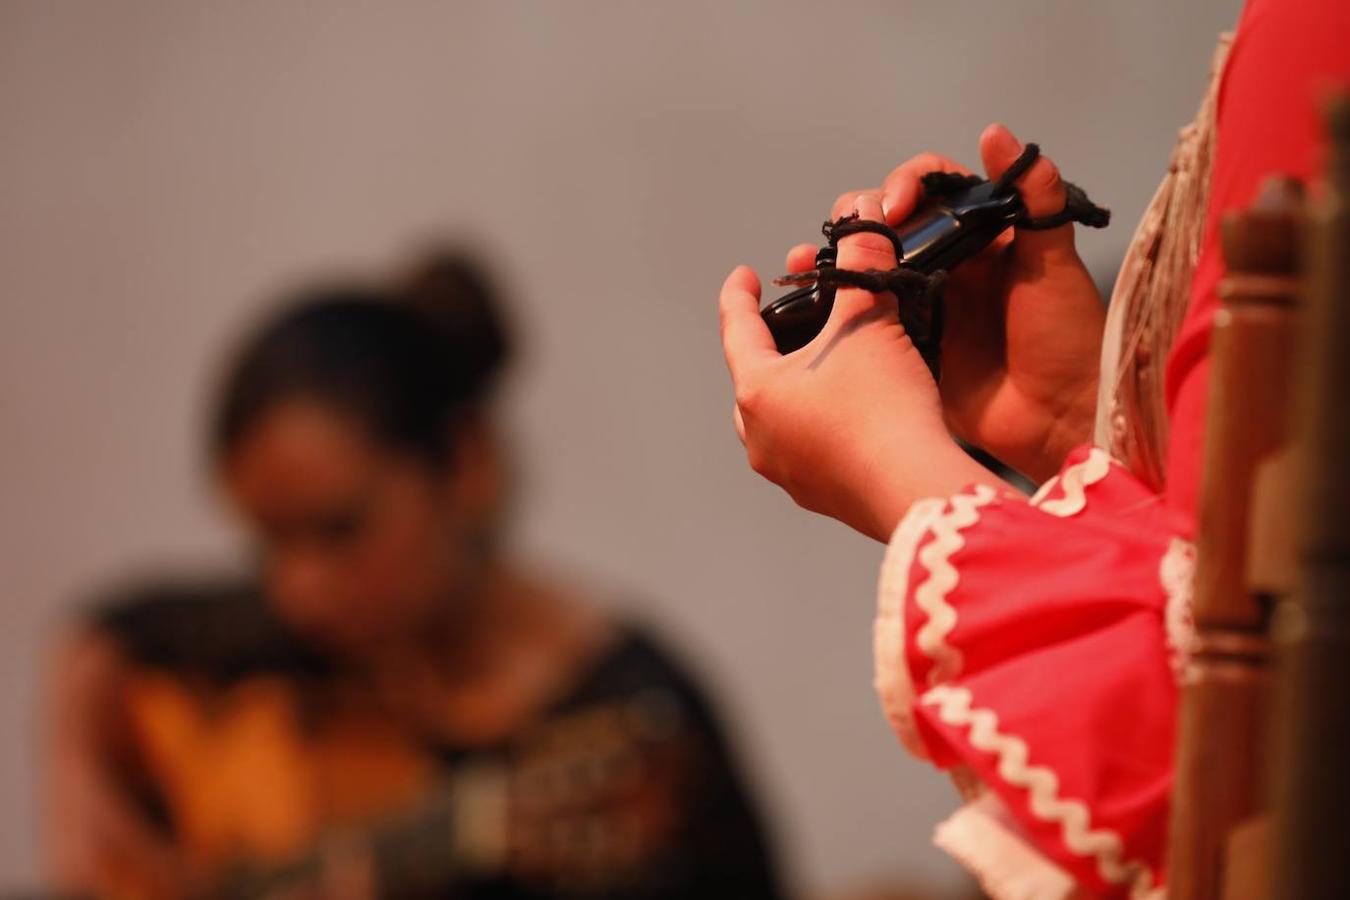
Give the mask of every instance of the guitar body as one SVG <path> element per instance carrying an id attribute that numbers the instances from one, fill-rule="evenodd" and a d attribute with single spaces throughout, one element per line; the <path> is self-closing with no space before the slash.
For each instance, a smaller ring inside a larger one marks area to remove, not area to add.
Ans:
<path id="1" fill-rule="evenodd" d="M 170 818 L 188 885 L 174 897 L 347 896 L 424 896 L 458 880 L 505 878 L 540 889 L 605 891 L 632 881 L 679 839 L 694 752 L 681 714 L 671 696 L 655 690 L 542 718 L 493 754 L 452 767 L 407 740 L 396 722 L 374 710 L 323 691 L 317 696 L 290 678 L 255 674 L 222 687 L 187 681 L 173 673 L 147 669 L 127 680 L 126 713 L 143 765 Z M 356 886 L 335 892 L 334 879 Z"/>
<path id="2" fill-rule="evenodd" d="M 389 720 L 373 711 L 346 709 L 319 717 L 311 714 L 314 699 L 288 678 L 257 674 L 225 687 L 190 683 L 171 673 L 146 669 L 129 678 L 125 712 L 150 780 L 156 785 L 173 825 L 177 845 L 195 878 L 209 883 L 236 866 L 282 865 L 307 851 L 327 831 L 378 820 L 414 803 L 433 781 L 434 766 L 403 739 Z"/>

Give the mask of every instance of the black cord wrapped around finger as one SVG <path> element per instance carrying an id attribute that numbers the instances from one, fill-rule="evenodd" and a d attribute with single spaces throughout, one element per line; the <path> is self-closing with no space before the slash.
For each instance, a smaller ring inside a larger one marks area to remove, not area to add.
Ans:
<path id="1" fill-rule="evenodd" d="M 945 321 L 942 295 L 947 279 L 945 270 L 929 275 L 907 268 L 856 270 L 828 267 L 780 277 L 773 282 L 778 285 L 815 285 L 821 289 L 833 291 L 841 287 L 857 288 L 874 293 L 892 293 L 897 297 L 900 322 L 936 380 L 940 374 L 941 343 Z"/>

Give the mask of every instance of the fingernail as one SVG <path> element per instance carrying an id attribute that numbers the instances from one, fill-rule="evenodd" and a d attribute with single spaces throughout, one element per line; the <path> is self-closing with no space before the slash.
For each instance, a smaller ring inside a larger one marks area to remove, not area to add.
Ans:
<path id="1" fill-rule="evenodd" d="M 855 201 L 855 211 L 861 219 L 878 220 L 881 218 L 881 206 L 877 199 L 867 194 L 860 194 Z"/>

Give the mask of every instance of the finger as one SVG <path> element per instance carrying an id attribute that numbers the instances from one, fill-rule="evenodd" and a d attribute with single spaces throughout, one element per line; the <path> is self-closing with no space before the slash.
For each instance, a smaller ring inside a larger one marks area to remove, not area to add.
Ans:
<path id="1" fill-rule="evenodd" d="M 951 172 L 970 174 L 966 168 L 951 160 L 929 151 L 915 156 L 903 163 L 889 174 L 883 184 L 880 199 L 885 222 L 893 226 L 899 223 L 912 214 L 922 195 L 922 176 L 932 172 Z"/>
<path id="2" fill-rule="evenodd" d="M 859 197 L 865 195 L 873 196 L 879 200 L 881 195 L 880 189 L 861 189 L 845 192 L 837 198 L 831 208 L 830 219 L 835 220 L 853 214 Z"/>
<path id="3" fill-rule="evenodd" d="M 1031 218 L 1040 218 L 1059 213 L 1064 207 L 1067 200 L 1066 190 L 1057 167 L 1048 157 L 1040 156 L 1015 183 Z M 996 123 L 985 128 L 980 140 L 980 151 L 988 177 L 993 180 L 1001 177 L 1026 148 L 1004 125 Z M 1042 232 L 1023 231 L 1018 234 L 1019 239 L 1034 239 L 1037 246 L 1072 245 L 1073 227 L 1068 223 L 1061 227 Z"/>
<path id="4" fill-rule="evenodd" d="M 1065 204 L 1066 192 L 1057 168 L 1047 156 L 1040 156 L 1016 182 L 1029 215 L 1034 218 L 1045 217 L 1059 212 Z M 995 123 L 987 127 L 981 136 L 980 149 L 988 177 L 994 180 L 999 179 L 1026 148 L 1005 126 Z"/>
<path id="5" fill-rule="evenodd" d="M 818 247 L 810 244 L 803 243 L 795 246 L 788 251 L 786 259 L 786 268 L 788 272 L 794 274 L 809 271 L 815 268 L 815 259 Z"/>
<path id="6" fill-rule="evenodd" d="M 884 236 L 868 232 L 862 232 L 844 237 L 838 242 L 838 256 L 836 264 L 838 268 L 860 271 L 872 269 L 889 270 L 896 267 L 897 259 L 893 244 Z M 840 288 L 836 295 L 834 314 L 840 314 L 840 310 L 854 310 L 875 304 L 875 296 L 867 291 L 854 288 Z M 882 221 L 883 214 L 879 199 L 871 194 L 863 194 L 858 197 L 854 211 L 864 220 Z"/>
<path id="7" fill-rule="evenodd" d="M 738 266 L 727 278 L 722 288 L 719 304 L 722 343 L 728 366 L 734 381 L 739 381 L 744 371 L 778 356 L 773 338 L 759 312 L 760 282 L 753 270 L 746 266 Z"/>
<path id="8" fill-rule="evenodd" d="M 733 405 L 733 419 L 736 432 L 742 445 L 746 446 L 746 432 L 744 420 L 742 413 L 738 405 Z"/>
<path id="9" fill-rule="evenodd" d="M 836 264 L 839 268 L 857 270 L 875 269 L 888 270 L 897 266 L 894 244 L 885 236 L 868 232 L 861 232 L 843 237 L 839 242 Z M 863 220 L 882 221 L 882 212 L 879 199 L 870 193 L 859 195 L 853 211 Z"/>

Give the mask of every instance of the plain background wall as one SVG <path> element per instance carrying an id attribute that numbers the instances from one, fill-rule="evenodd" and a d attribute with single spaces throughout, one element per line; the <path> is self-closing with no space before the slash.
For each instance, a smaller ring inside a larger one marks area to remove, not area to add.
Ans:
<path id="1" fill-rule="evenodd" d="M 874 183 L 903 158 L 930 147 L 976 164 L 975 140 L 984 123 L 999 118 L 1042 147 L 1117 217 L 1109 231 L 1080 238 L 1089 263 L 1110 272 L 1200 96 L 1215 35 L 1236 20 L 1238 0 L 973 3 L 278 3 L 0 2 L 0 562 L 4 587 L 0 658 L 0 885 L 36 884 L 39 694 L 56 627 L 88 589 L 138 568 L 231 560 L 239 538 L 218 512 L 200 460 L 203 405 L 226 342 L 283 287 L 313 273 L 392 264 L 412 242 L 432 234 L 472 235 L 502 263 L 531 352 L 508 400 L 526 481 L 520 512 L 521 543 L 531 554 L 593 575 L 616 607 L 660 622 L 716 686 L 802 885 L 835 886 L 888 873 L 944 882 L 955 872 L 928 844 L 931 827 L 955 802 L 945 781 L 906 757 L 883 723 L 871 688 L 870 623 L 879 546 L 797 508 L 747 469 L 730 423 L 731 399 L 717 341 L 715 297 L 725 272 L 742 260 L 775 275 L 788 245 L 812 238 L 837 192 Z"/>

